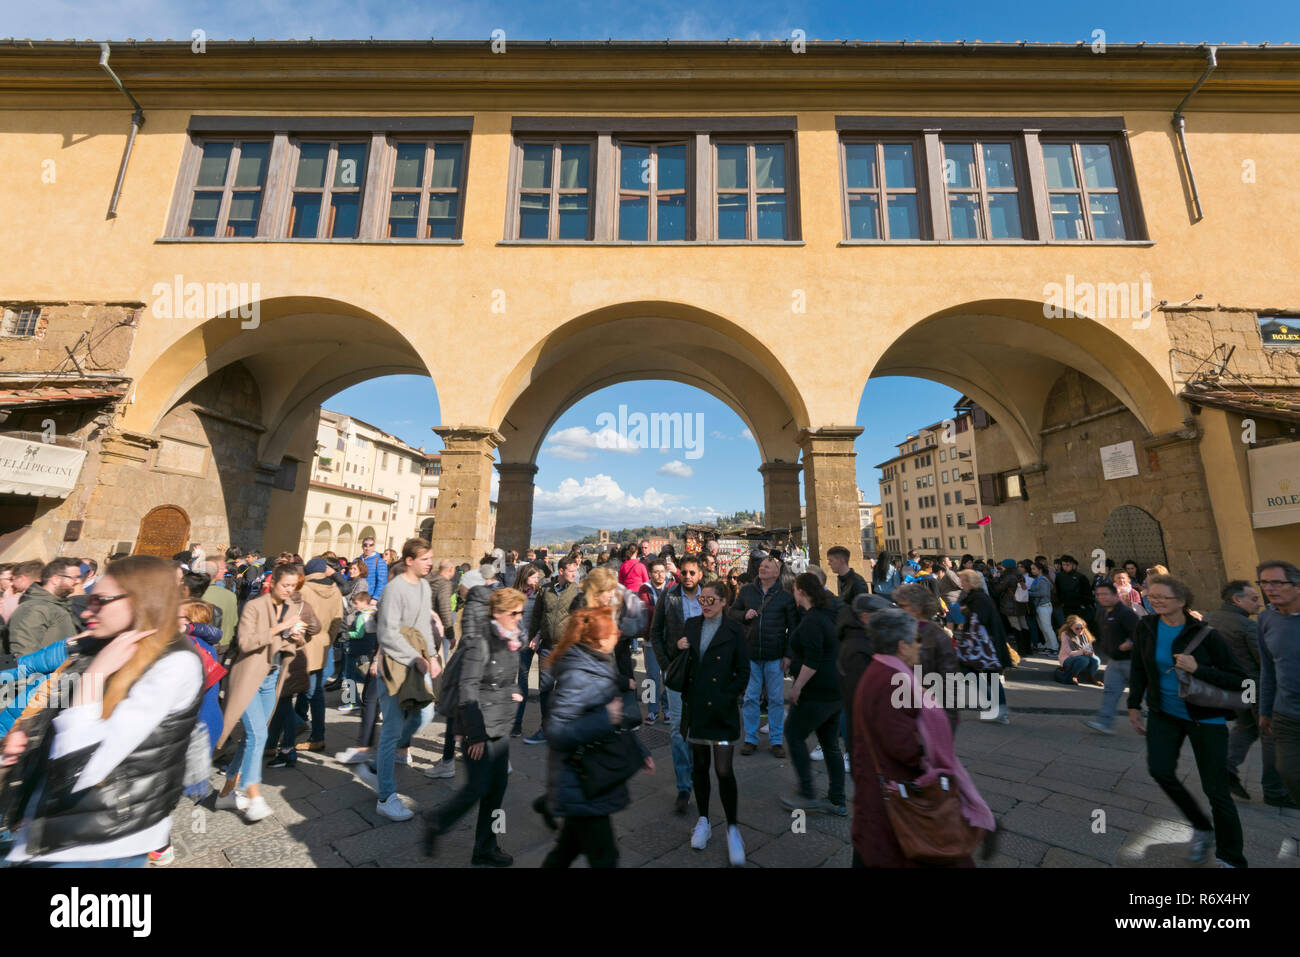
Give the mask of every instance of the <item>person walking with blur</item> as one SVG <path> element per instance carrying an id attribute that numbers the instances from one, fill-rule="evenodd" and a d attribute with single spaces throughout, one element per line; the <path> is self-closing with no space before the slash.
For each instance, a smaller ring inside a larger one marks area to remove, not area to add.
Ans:
<path id="1" fill-rule="evenodd" d="M 647 705 L 647 724 L 653 724 L 662 713 L 663 724 L 670 724 L 669 699 L 667 689 L 663 684 L 662 669 L 650 638 L 650 630 L 658 602 L 668 585 L 666 562 L 661 558 L 656 557 L 648 560 L 647 567 L 649 578 L 641 586 L 638 593 L 645 606 L 645 625 L 642 637 L 643 657 L 647 678 L 650 683 L 650 699 Z"/>
<path id="2" fill-rule="evenodd" d="M 902 582 L 897 566 L 888 559 L 887 553 L 881 551 L 872 570 L 872 584 L 871 589 L 874 594 L 889 597 L 896 586 Z"/>
<path id="3" fill-rule="evenodd" d="M 1273 737 L 1277 770 L 1294 803 L 1300 804 L 1300 568 L 1287 561 L 1266 561 L 1257 566 L 1258 584 L 1269 606 L 1259 615 L 1259 639 L 1261 666 L 1259 727 L 1262 734 Z"/>
<path id="4" fill-rule="evenodd" d="M 530 643 L 535 636 L 524 632 L 523 639 L 524 643 L 519 652 L 519 667 L 518 684 L 521 697 L 515 715 L 514 723 L 510 732 L 510 737 L 521 737 L 523 719 L 529 692 L 529 674 L 535 653 Z M 521 622 L 531 624 L 533 611 L 542 586 L 542 574 L 540 569 L 530 564 L 520 566 L 511 587 L 525 595 L 525 603 Z M 540 685 L 540 665 L 539 667 L 539 689 Z"/>
<path id="5" fill-rule="evenodd" d="M 8 644 L 11 653 L 20 657 L 40 650 L 48 645 L 63 641 L 77 634 L 79 629 L 71 611 L 69 597 L 81 581 L 80 561 L 73 558 L 57 558 L 42 567 L 39 582 L 33 582 L 23 593 L 8 622 Z"/>
<path id="6" fill-rule="evenodd" d="M 7 768 L 0 790 L 0 829 L 9 830 L 12 840 L 5 863 L 11 866 L 124 868 L 145 866 L 150 852 L 170 846 L 171 816 L 185 785 L 186 755 L 202 703 L 203 665 L 192 641 L 178 632 L 180 594 L 172 564 L 157 557 L 138 555 L 110 562 L 87 603 L 85 631 L 69 643 L 69 656 L 29 704 L 5 738 L 2 762 Z M 62 680 L 77 680 L 70 702 L 52 693 Z"/>
<path id="7" fill-rule="evenodd" d="M 557 842 L 542 864 L 543 868 L 567 868 L 579 855 L 585 855 L 591 868 L 614 868 L 618 856 L 610 816 L 628 805 L 628 785 L 623 781 L 600 793 L 592 794 L 583 788 L 579 751 L 607 746 L 626 728 L 625 703 L 628 692 L 622 686 L 612 658 L 620 636 L 609 607 L 590 607 L 573 611 L 566 624 L 566 631 L 546 664 L 554 679 L 546 739 L 549 746 L 547 805 L 551 813 L 564 819 Z M 631 736 L 632 745 L 640 755 L 642 766 L 651 774 L 654 770 L 653 758 L 638 736 Z"/>
<path id="8" fill-rule="evenodd" d="M 1119 702 L 1130 681 L 1133 644 L 1139 616 L 1121 600 L 1115 582 L 1102 580 L 1094 589 L 1099 619 L 1098 643 L 1107 660 L 1103 681 L 1103 696 L 1097 715 L 1084 724 L 1100 734 L 1114 735 L 1112 726 Z"/>
<path id="9" fill-rule="evenodd" d="M 542 588 L 534 603 L 531 620 L 523 629 L 529 637 L 529 650 L 536 654 L 539 662 L 539 669 L 563 635 L 568 616 L 581 593 L 581 587 L 578 583 L 578 560 L 570 555 L 562 559 L 554 582 Z M 549 690 L 542 690 L 539 679 L 539 701 L 541 720 L 535 733 L 523 739 L 526 745 L 545 744 L 545 724 L 549 706 Z"/>
<path id="10" fill-rule="evenodd" d="M 471 595 L 471 600 L 487 598 L 490 619 L 484 624 L 475 616 L 467 616 L 461 641 L 465 644 L 457 691 L 457 729 L 463 736 L 468 775 L 465 786 L 437 808 L 425 815 L 425 852 L 430 856 L 435 855 L 437 839 L 477 803 L 478 811 L 471 865 L 502 867 L 511 866 L 513 858 L 499 847 L 493 825 L 507 789 L 509 769 L 509 733 L 519 695 L 517 689 L 518 655 L 523 643 L 522 619 L 525 596 L 511 587 L 491 590 L 479 585 Z"/>
<path id="11" fill-rule="evenodd" d="M 913 583 L 901 586 L 894 591 L 893 597 L 899 608 L 916 619 L 918 624 L 917 639 L 920 647 L 919 660 L 923 675 L 937 675 L 943 679 L 941 687 L 947 688 L 952 685 L 947 679 L 947 675 L 961 675 L 962 667 L 952 640 L 947 631 L 934 620 L 939 611 L 939 603 L 930 590 L 921 585 Z M 959 719 L 957 702 L 943 699 L 942 704 L 955 734 Z"/>
<path id="12" fill-rule="evenodd" d="M 846 817 L 845 772 L 839 734 L 842 706 L 836 672 L 838 649 L 835 632 L 835 619 L 830 606 L 830 595 L 815 575 L 805 573 L 795 578 L 794 600 L 805 613 L 789 641 L 789 669 L 795 681 L 788 695 L 790 707 L 786 722 L 791 758 L 798 784 L 798 794 L 782 802 L 788 809 L 820 810 Z M 815 733 L 823 754 L 829 779 L 829 796 L 824 800 L 815 795 L 807 737 Z"/>
<path id="13" fill-rule="evenodd" d="M 688 556 L 682 559 L 679 569 L 680 583 L 661 594 L 651 626 L 651 638 L 654 654 L 665 674 L 682 650 L 680 641 L 685 634 L 685 622 L 702 614 L 700 577 L 701 569 L 698 559 Z M 677 790 L 674 813 L 685 816 L 689 802 L 692 782 L 692 753 L 685 740 L 682 721 L 683 693 L 668 688 L 667 692 L 670 709 L 670 738 Z"/>
<path id="14" fill-rule="evenodd" d="M 745 851 L 738 825 L 738 789 L 733 766 L 736 745 L 741 736 L 740 698 L 750 677 L 745 638 L 740 624 L 725 615 L 726 583 L 715 581 L 701 587 L 698 599 L 702 615 L 687 618 L 676 645 L 679 652 L 690 655 L 685 686 L 681 694 L 683 734 L 692 749 L 694 788 L 699 817 L 692 833 L 691 847 L 703 851 L 712 835 L 709 814 L 711 791 L 709 769 L 712 762 L 727 823 L 727 842 L 730 864 L 741 867 L 745 861 Z M 691 566 L 684 562 L 683 574 Z"/>
<path id="15" fill-rule="evenodd" d="M 1246 677 L 1222 637 L 1212 628 L 1186 614 L 1194 599 L 1191 590 L 1180 580 L 1165 574 L 1147 578 L 1147 598 L 1155 611 L 1137 626 L 1128 703 L 1130 721 L 1135 731 L 1147 739 L 1148 770 L 1155 781 L 1189 820 L 1194 830 L 1188 858 L 1192 864 L 1203 864 L 1214 844 L 1221 867 L 1246 867 L 1241 824 L 1229 787 L 1227 768 L 1228 737 L 1227 718 L 1236 718 L 1236 711 L 1203 706 L 1181 698 L 1176 670 L 1186 672 L 1213 686 L 1240 694 Z M 1177 767 L 1181 746 L 1189 738 L 1201 785 L 1211 804 L 1213 822 L 1179 779 Z M 1140 709 L 1145 698 L 1148 716 L 1145 722 Z M 1186 650 L 1193 641 L 1198 642 L 1189 655 Z"/>

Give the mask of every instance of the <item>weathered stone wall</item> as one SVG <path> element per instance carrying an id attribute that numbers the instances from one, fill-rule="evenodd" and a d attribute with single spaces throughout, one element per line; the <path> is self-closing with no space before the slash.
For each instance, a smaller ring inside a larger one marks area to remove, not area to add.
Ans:
<path id="1" fill-rule="evenodd" d="M 1027 501 L 1017 499 L 992 506 L 982 502 L 980 512 L 992 518 L 989 528 L 992 544 L 992 555 L 987 556 L 990 560 L 999 561 L 1005 558 L 1023 559 L 1039 553 L 1035 529 L 1029 521 L 1029 505 Z M 975 468 L 978 474 L 998 474 L 1019 468 L 1021 463 L 1004 428 L 995 422 L 986 428 L 974 430 L 974 450 Z M 971 532 L 980 533 L 981 529 L 975 528 Z"/>
<path id="2" fill-rule="evenodd" d="M 140 303 L 51 302 L 26 303 L 10 301 L 5 304 L 13 310 L 40 306 L 42 313 L 33 337 L 6 337 L 0 340 L 0 373 L 46 372 L 58 369 L 75 372 L 76 368 L 68 359 L 66 350 L 72 350 L 81 369 L 87 372 L 121 372 L 129 358 L 141 307 Z"/>
<path id="3" fill-rule="evenodd" d="M 270 484 L 264 484 L 257 468 L 257 444 L 262 431 L 259 390 L 243 364 L 234 363 L 195 387 L 166 415 L 152 436 L 113 435 L 105 445 L 104 464 L 87 513 L 85 533 L 88 548 L 97 544 L 103 554 L 120 541 L 136 542 L 142 517 L 155 506 L 174 505 L 184 510 L 191 520 L 189 540 L 201 542 L 210 555 L 230 544 L 260 548 L 269 512 Z"/>
<path id="4" fill-rule="evenodd" d="M 1264 348 L 1259 332 L 1258 314 L 1276 311 L 1296 311 L 1294 302 L 1288 310 L 1227 308 L 1223 306 L 1167 310 L 1165 317 L 1173 350 L 1173 368 L 1176 381 L 1180 384 L 1198 370 L 1205 371 L 1200 359 L 1211 355 L 1217 346 L 1237 346 L 1227 366 L 1227 371 L 1256 385 L 1281 385 L 1295 387 L 1300 380 L 1300 350 Z M 1239 380 L 1226 374 L 1223 379 L 1226 386 Z"/>
<path id="5" fill-rule="evenodd" d="M 1084 375 L 1073 371 L 1063 375 L 1050 392 L 1046 407 L 1043 441 L 1044 471 L 1028 474 L 1028 518 L 1042 552 L 1052 558 L 1068 551 L 1089 567 L 1094 549 L 1105 549 L 1104 527 L 1108 516 L 1121 505 L 1133 505 L 1146 511 L 1161 523 L 1168 567 L 1191 585 L 1201 607 L 1212 607 L 1224 578 L 1223 564 L 1196 441 L 1148 442 L 1146 431 L 1128 409 L 1109 412 L 1120 404 L 1109 391 Z M 1130 440 L 1134 441 L 1139 474 L 1130 478 L 1104 479 L 1099 448 Z M 1054 524 L 1053 512 L 1074 511 L 1078 521 L 1068 524 Z M 1108 555 L 1119 564 L 1128 556 Z M 1100 417 L 1079 423 L 1094 414 Z"/>

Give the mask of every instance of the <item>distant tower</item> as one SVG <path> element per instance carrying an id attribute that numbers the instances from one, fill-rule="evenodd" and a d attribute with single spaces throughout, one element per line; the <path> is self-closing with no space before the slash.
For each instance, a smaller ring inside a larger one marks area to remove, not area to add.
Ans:
<path id="1" fill-rule="evenodd" d="M 602 545 L 607 545 L 610 541 L 610 533 L 608 529 L 600 529 L 598 533 L 599 539 L 599 543 Z"/>

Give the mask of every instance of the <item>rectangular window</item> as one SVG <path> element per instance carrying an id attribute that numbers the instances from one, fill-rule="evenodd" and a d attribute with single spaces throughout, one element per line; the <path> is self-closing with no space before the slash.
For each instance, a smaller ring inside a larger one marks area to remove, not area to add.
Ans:
<path id="1" fill-rule="evenodd" d="M 949 480 L 949 474 L 945 471 L 941 473 L 942 482 L 946 484 Z"/>
<path id="2" fill-rule="evenodd" d="M 902 485 L 902 491 L 905 492 L 908 490 L 908 484 L 907 480 L 903 480 Z"/>
<path id="3" fill-rule="evenodd" d="M 386 470 L 388 466 L 388 453 L 384 451 L 381 455 L 381 462 L 380 467 L 382 470 Z"/>
<path id="4" fill-rule="evenodd" d="M 42 311 L 40 307 L 13 309 L 6 308 L 4 312 L 3 335 L 10 337 L 19 337 L 26 338 L 35 336 Z"/>
<path id="5" fill-rule="evenodd" d="M 515 236 L 520 239 L 587 240 L 591 238 L 591 221 L 593 169 L 591 142 L 522 142 L 521 147 L 518 217 Z"/>
<path id="6" fill-rule="evenodd" d="M 924 179 L 918 168 L 918 157 L 923 154 L 916 141 L 871 140 L 867 141 L 850 140 L 842 142 L 847 231 L 849 239 L 895 240 L 927 238 L 922 235 L 924 217 L 922 193 L 917 183 Z"/>
<path id="7" fill-rule="evenodd" d="M 1025 178 L 1020 174 L 1019 147 L 1017 141 L 944 140 L 942 145 L 944 160 L 944 180 L 951 235 L 953 239 L 990 240 L 1026 238 L 1019 185 Z"/>
<path id="8" fill-rule="evenodd" d="M 204 142 L 188 216 L 185 235 L 193 237 L 254 237 L 257 233 L 270 150 L 270 140 L 233 140 Z"/>
<path id="9" fill-rule="evenodd" d="M 964 527 L 965 525 L 965 517 L 964 513 L 960 513 L 957 517 L 957 525 Z"/>
<path id="10" fill-rule="evenodd" d="M 1070 141 L 1066 142 L 1043 142 L 1042 148 L 1053 233 L 1053 238 L 1064 240 L 1100 240 L 1129 238 L 1111 142 Z"/>
<path id="11" fill-rule="evenodd" d="M 396 239 L 458 239 L 461 234 L 466 145 L 464 141 L 402 141 L 395 143 L 394 171 L 388 199 L 386 237 Z"/>
<path id="12" fill-rule="evenodd" d="M 686 143 L 640 143 L 624 142 L 619 144 L 619 188 L 617 208 L 617 237 L 625 241 L 684 241 L 691 238 L 689 226 L 692 203 L 689 187 L 690 152 Z"/>
<path id="13" fill-rule="evenodd" d="M 784 240 L 790 238 L 787 181 L 790 145 L 788 141 L 766 142 L 716 141 L 715 146 L 715 214 L 718 240 Z"/>
<path id="14" fill-rule="evenodd" d="M 330 504 L 328 501 L 323 504 L 323 514 L 327 515 L 329 514 Z"/>
<path id="15" fill-rule="evenodd" d="M 311 141 L 297 144 L 298 158 L 289 213 L 288 236 L 295 238 L 356 238 L 358 234 L 368 146 L 367 142 Z"/>
<path id="16" fill-rule="evenodd" d="M 941 450 L 940 452 L 939 461 L 942 463 L 946 461 L 947 455 L 946 450 Z"/>

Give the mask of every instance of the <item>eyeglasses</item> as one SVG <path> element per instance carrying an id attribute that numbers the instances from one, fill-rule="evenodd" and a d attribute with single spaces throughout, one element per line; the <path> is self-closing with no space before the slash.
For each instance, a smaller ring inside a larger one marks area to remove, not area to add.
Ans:
<path id="1" fill-rule="evenodd" d="M 125 593 L 111 596 L 102 596 L 98 594 L 93 594 L 87 597 L 86 605 L 89 610 L 96 611 L 106 605 L 128 597 Z"/>
<path id="2" fill-rule="evenodd" d="M 1262 588 L 1274 587 L 1277 588 L 1297 584 L 1287 579 L 1280 579 L 1276 580 L 1257 580 L 1256 584 Z"/>
<path id="3" fill-rule="evenodd" d="M 720 599 L 713 597 L 701 597 L 698 602 L 703 606 L 711 606 L 719 601 Z"/>
<path id="4" fill-rule="evenodd" d="M 505 612 L 506 615 L 513 616 L 523 616 L 523 609 L 516 610 Z"/>

